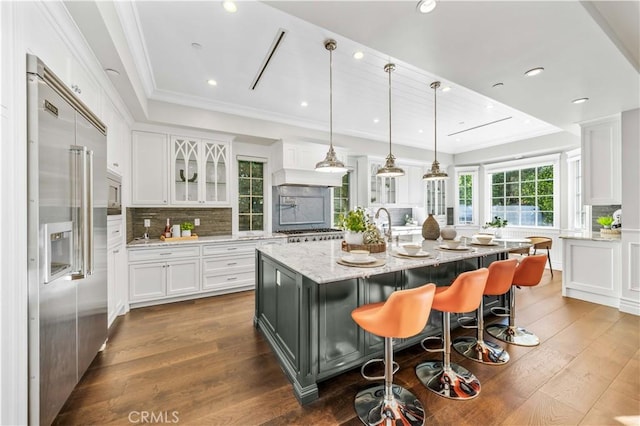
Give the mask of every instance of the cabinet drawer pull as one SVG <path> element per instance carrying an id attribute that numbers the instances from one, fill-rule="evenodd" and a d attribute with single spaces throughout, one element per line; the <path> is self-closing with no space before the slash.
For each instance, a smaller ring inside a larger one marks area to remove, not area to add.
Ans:
<path id="1" fill-rule="evenodd" d="M 227 264 L 228 266 L 235 265 L 238 263 L 236 262 L 228 262 Z"/>
<path id="2" fill-rule="evenodd" d="M 227 249 L 228 251 L 233 250 L 237 250 L 237 247 L 231 247 Z"/>
<path id="3" fill-rule="evenodd" d="M 227 280 L 228 281 L 236 280 L 238 278 L 236 277 L 228 277 Z"/>
<path id="4" fill-rule="evenodd" d="M 167 252 L 163 253 L 158 254 L 162 256 L 168 255 L 172 255 L 172 253 L 170 252 Z"/>
<path id="5" fill-rule="evenodd" d="M 118 250 L 114 250 L 113 253 L 116 254 L 120 252 L 120 249 L 116 249 Z"/>

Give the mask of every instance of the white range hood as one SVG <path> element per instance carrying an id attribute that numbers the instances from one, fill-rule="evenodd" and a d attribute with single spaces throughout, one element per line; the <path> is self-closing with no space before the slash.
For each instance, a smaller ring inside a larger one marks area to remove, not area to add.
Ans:
<path id="1" fill-rule="evenodd" d="M 272 147 L 272 153 L 274 169 L 273 176 L 273 185 L 279 186 L 284 185 L 313 186 L 338 187 L 342 185 L 343 173 L 331 173 L 315 171 L 315 164 L 325 158 L 329 145 L 325 144 L 312 143 L 307 141 L 286 141 L 279 140 Z M 336 147 L 336 154 L 340 160 L 346 163 L 347 151 Z"/>
<path id="2" fill-rule="evenodd" d="M 335 173 L 318 172 L 313 170 L 291 169 L 281 169 L 273 173 L 273 184 L 277 186 L 286 185 L 322 186 L 329 187 L 338 187 L 342 185 L 342 178 L 343 174 Z"/>

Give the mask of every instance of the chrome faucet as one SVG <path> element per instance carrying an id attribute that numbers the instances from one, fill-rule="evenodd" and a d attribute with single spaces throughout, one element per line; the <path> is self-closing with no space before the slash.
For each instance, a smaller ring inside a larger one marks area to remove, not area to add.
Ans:
<path id="1" fill-rule="evenodd" d="M 377 211 L 375 215 L 375 219 L 378 219 L 381 210 L 385 212 L 386 212 L 388 219 L 388 224 L 387 231 L 384 233 L 387 237 L 388 242 L 391 244 L 392 240 L 391 217 L 389 212 L 386 208 L 382 207 L 380 207 Z"/>

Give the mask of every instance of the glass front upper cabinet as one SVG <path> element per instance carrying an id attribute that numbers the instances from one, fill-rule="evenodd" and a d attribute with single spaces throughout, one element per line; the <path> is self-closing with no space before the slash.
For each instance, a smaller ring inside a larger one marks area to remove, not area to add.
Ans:
<path id="1" fill-rule="evenodd" d="M 229 142 L 171 136 L 171 140 L 173 169 L 172 174 L 172 203 L 194 205 L 229 205 L 229 188 L 227 184 L 229 177 L 228 163 L 229 157 Z"/>
<path id="2" fill-rule="evenodd" d="M 385 204 L 396 204 L 396 193 L 397 179 L 392 177 L 379 177 L 375 175 L 382 166 L 382 164 L 374 162 L 370 162 L 369 166 L 370 170 L 370 205 Z"/>

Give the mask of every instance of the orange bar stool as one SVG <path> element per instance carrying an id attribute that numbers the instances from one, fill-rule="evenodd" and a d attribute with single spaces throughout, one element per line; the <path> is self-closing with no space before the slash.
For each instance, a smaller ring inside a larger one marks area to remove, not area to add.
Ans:
<path id="1" fill-rule="evenodd" d="M 360 419 L 364 424 L 371 425 L 387 424 L 413 426 L 424 425 L 424 409 L 418 398 L 406 389 L 393 383 L 393 375 L 400 368 L 393 360 L 393 338 L 407 338 L 419 334 L 425 327 L 429 317 L 436 287 L 435 284 L 427 284 L 418 288 L 396 291 L 384 302 L 361 306 L 352 311 L 351 315 L 354 321 L 367 332 L 384 337 L 384 359 L 373 359 L 366 362 L 361 369 L 362 376 L 369 380 L 379 380 L 384 379 L 384 383 L 359 391 L 355 399 L 355 409 Z M 384 376 L 376 377 L 367 376 L 363 371 L 371 362 L 384 362 Z"/>
<path id="2" fill-rule="evenodd" d="M 443 352 L 443 361 L 430 361 L 419 364 L 416 368 L 416 373 L 421 382 L 430 390 L 443 397 L 459 400 L 466 400 L 476 397 L 480 392 L 480 382 L 473 374 L 461 366 L 450 361 L 451 347 L 450 324 L 450 313 L 466 313 L 477 309 L 481 301 L 489 272 L 486 267 L 478 270 L 463 273 L 458 276 L 450 287 L 437 287 L 432 308 L 443 312 L 443 349 L 429 349 L 425 347 L 425 342 L 435 337 L 429 337 L 423 340 L 421 344 L 427 352 Z"/>
<path id="3" fill-rule="evenodd" d="M 534 249 L 533 254 L 536 255 L 538 249 L 546 250 L 546 253 L 549 265 L 550 273 L 553 278 L 553 271 L 550 256 L 550 248 L 551 250 L 553 240 L 549 237 L 533 236 L 526 237 L 531 240 L 531 243 Z"/>
<path id="4" fill-rule="evenodd" d="M 510 295 L 509 319 L 508 325 L 502 324 L 493 324 L 487 327 L 487 333 L 499 340 L 508 343 L 523 346 L 535 346 L 539 344 L 539 338 L 534 334 L 526 330 L 515 325 L 515 292 L 513 288 Z M 522 259 L 515 271 L 512 286 L 520 287 L 523 286 L 533 286 L 538 285 L 542 277 L 547 259 L 546 255 L 536 255 L 528 256 Z"/>
<path id="5" fill-rule="evenodd" d="M 484 320 L 483 316 L 484 308 L 483 298 L 482 297 L 477 312 L 477 325 L 471 326 L 460 324 L 463 328 L 477 328 L 477 337 L 469 336 L 465 336 L 454 339 L 453 344 L 454 349 L 462 355 L 472 360 L 482 363 L 492 365 L 498 365 L 503 364 L 509 361 L 509 355 L 505 349 L 496 343 L 485 341 L 483 340 L 484 328 Z M 490 264 L 488 269 L 489 273 L 483 295 L 491 295 L 495 296 L 505 294 L 510 288 L 512 284 L 515 271 L 518 263 L 516 259 L 508 259 L 510 260 L 495 261 Z M 459 323 L 462 319 L 463 318 L 459 318 Z"/>

